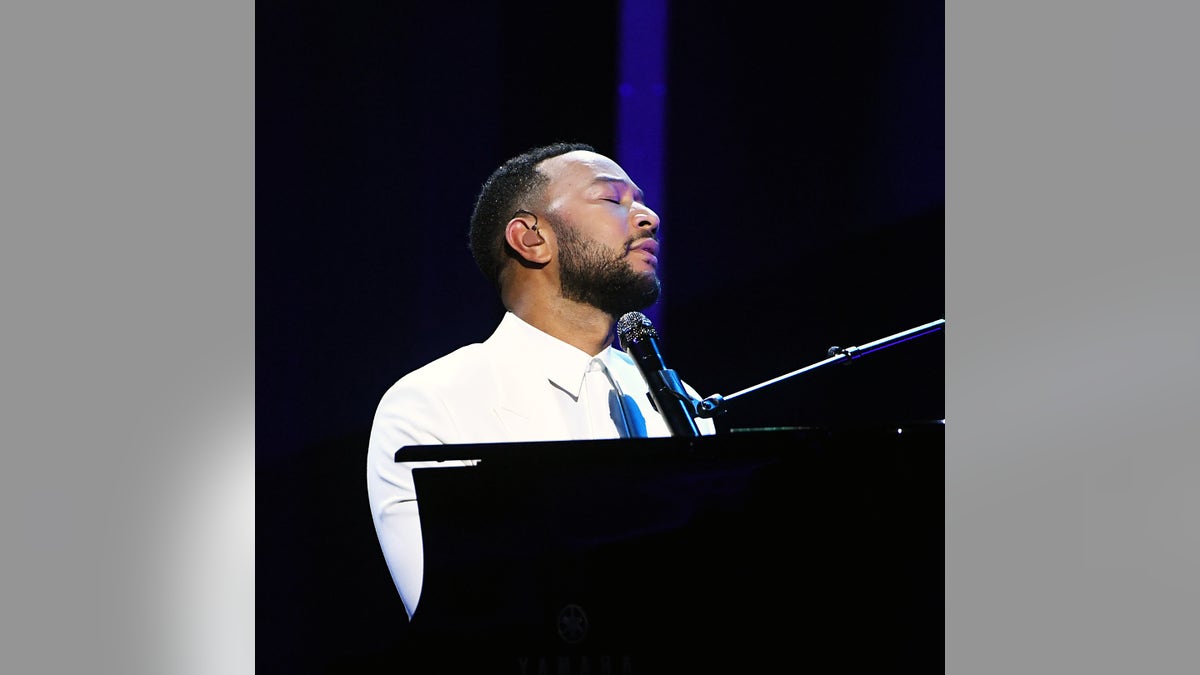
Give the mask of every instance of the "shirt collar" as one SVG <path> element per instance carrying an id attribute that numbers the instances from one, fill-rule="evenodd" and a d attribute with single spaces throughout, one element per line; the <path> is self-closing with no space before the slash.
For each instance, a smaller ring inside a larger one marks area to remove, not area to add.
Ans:
<path id="1" fill-rule="evenodd" d="M 609 377 L 613 378 L 612 362 L 615 357 L 611 345 L 595 357 L 538 329 L 522 320 L 509 311 L 504 318 L 505 322 L 510 323 L 522 345 L 536 355 L 548 379 L 554 384 L 576 398 L 580 396 L 585 376 L 591 367 L 592 360 L 597 360 L 609 371 Z"/>

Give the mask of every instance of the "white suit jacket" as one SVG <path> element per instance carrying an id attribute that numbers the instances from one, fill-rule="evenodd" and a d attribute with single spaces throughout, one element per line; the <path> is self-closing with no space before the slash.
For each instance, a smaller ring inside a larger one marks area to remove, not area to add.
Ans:
<path id="1" fill-rule="evenodd" d="M 436 462 L 395 462 L 396 450 L 413 445 L 583 440 L 561 412 L 565 395 L 578 398 L 582 372 L 592 357 L 530 326 L 507 312 L 497 329 L 485 342 L 465 346 L 404 376 L 385 393 L 377 409 L 370 437 L 367 472 L 368 495 L 378 538 L 394 582 L 410 617 L 417 608 L 423 575 L 423 554 L 415 489 L 411 469 L 440 464 Z M 647 384 L 631 357 L 611 347 L 600 355 L 622 394 L 625 406 L 633 416 L 637 435 L 663 437 L 671 435 L 665 420 L 649 405 Z M 716 433 L 711 419 L 696 420 L 703 434 Z M 703 398 L 685 384 L 690 395 Z"/>

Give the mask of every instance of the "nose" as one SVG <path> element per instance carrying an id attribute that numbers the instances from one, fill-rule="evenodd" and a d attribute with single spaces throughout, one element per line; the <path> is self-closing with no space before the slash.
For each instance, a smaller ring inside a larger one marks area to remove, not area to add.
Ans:
<path id="1" fill-rule="evenodd" d="M 660 226 L 660 221 L 659 217 L 654 211 L 643 204 L 639 204 L 640 208 L 636 208 L 632 210 L 630 215 L 636 229 L 648 229 L 652 234 L 656 233 Z"/>

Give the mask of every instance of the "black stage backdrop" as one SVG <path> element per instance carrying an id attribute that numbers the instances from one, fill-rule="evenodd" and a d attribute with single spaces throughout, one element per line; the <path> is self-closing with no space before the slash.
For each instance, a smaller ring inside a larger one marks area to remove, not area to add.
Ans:
<path id="1" fill-rule="evenodd" d="M 259 1 L 256 22 L 256 403 L 257 659 L 260 672 L 355 672 L 386 663 L 407 622 L 375 541 L 365 494 L 366 441 L 378 398 L 400 375 L 463 344 L 487 338 L 503 310 L 466 251 L 466 225 L 477 188 L 499 161 L 528 147 L 556 140 L 584 140 L 618 160 L 619 2 L 329 3 Z M 944 317 L 944 5 L 926 2 L 804 3 L 791 10 L 742 3 L 672 2 L 661 32 L 667 55 L 662 194 L 647 197 L 663 218 L 664 296 L 657 311 L 667 363 L 703 394 L 731 394 L 824 359 L 829 346 L 861 345 Z M 815 370 L 732 401 L 717 427 L 873 425 L 944 419 L 944 333 L 936 333 L 845 364 Z"/>

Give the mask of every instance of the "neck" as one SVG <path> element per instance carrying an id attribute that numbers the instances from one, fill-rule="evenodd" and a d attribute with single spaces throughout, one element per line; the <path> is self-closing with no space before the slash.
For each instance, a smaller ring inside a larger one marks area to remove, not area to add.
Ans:
<path id="1" fill-rule="evenodd" d="M 524 321 L 544 332 L 557 338 L 593 356 L 598 354 L 612 344 L 616 319 L 609 314 L 589 305 L 557 298 L 549 302 L 516 301 L 507 305 L 508 309 Z"/>

